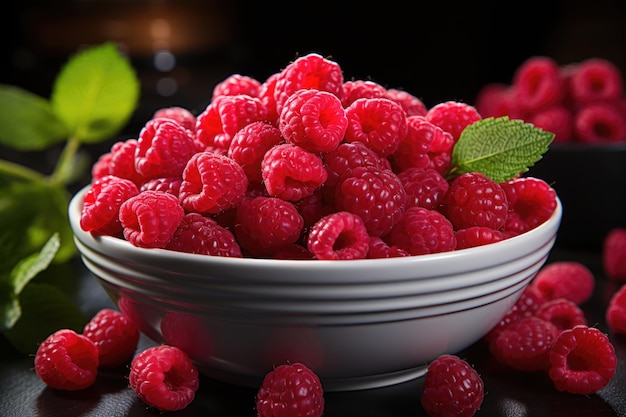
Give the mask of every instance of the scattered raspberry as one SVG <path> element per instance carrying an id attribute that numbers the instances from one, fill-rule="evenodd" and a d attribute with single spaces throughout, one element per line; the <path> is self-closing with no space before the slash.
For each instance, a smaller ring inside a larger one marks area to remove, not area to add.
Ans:
<path id="1" fill-rule="evenodd" d="M 362 142 L 375 152 L 382 157 L 386 157 L 394 153 L 402 140 L 407 134 L 406 114 L 400 105 L 393 101 L 385 98 L 374 98 L 368 99 L 364 98 L 354 101 L 346 110 L 348 125 L 343 139 L 347 142 Z"/>
<path id="2" fill-rule="evenodd" d="M 539 318 L 553 323 L 559 331 L 569 329 L 581 324 L 586 325 L 587 323 L 584 313 L 580 307 L 571 300 L 561 298 L 548 301 L 541 306 L 535 315 Z"/>
<path id="3" fill-rule="evenodd" d="M 450 167 L 452 151 L 454 145 L 454 141 L 451 134 L 447 132 L 420 116 L 407 117 L 407 135 L 402 139 L 393 155 L 393 160 L 400 171 L 413 167 L 424 168 L 431 168 L 436 170 L 443 175 Z"/>
<path id="4" fill-rule="evenodd" d="M 554 59 L 543 56 L 533 56 L 521 64 L 514 73 L 512 84 L 516 92 L 516 100 L 521 109 L 528 112 L 537 111 L 537 110 L 559 104 L 563 99 L 565 91 L 565 85 L 560 68 Z"/>
<path id="5" fill-rule="evenodd" d="M 563 105 L 557 105 L 539 110 L 530 115 L 527 120 L 528 122 L 545 131 L 553 133 L 555 136 L 552 143 L 568 143 L 573 141 L 573 124 L 574 124 L 572 112 L 568 108 Z"/>
<path id="6" fill-rule="evenodd" d="M 445 354 L 440 356 L 430 363 L 424 379 L 421 404 L 430 417 L 472 417 L 482 404 L 484 397 L 484 384 L 482 379 L 475 369 L 467 362 L 456 355 Z"/>
<path id="7" fill-rule="evenodd" d="M 387 237 L 389 244 L 394 245 L 412 255 L 418 255 L 451 251 L 455 249 L 456 245 L 456 240 L 452 224 L 444 215 L 437 211 L 415 206 L 407 209 L 400 220 L 393 228 Z"/>
<path id="8" fill-rule="evenodd" d="M 270 256 L 276 252 L 283 249 L 292 244 L 296 243 L 300 236 L 303 229 L 304 220 L 296 208 L 291 202 L 272 197 L 256 196 L 258 197 L 245 199 L 237 209 L 235 229 L 234 229 L 237 240 L 243 249 L 257 256 Z"/>
<path id="9" fill-rule="evenodd" d="M 167 118 L 173 120 L 191 132 L 195 132 L 196 126 L 196 116 L 187 109 L 182 107 L 175 106 L 171 107 L 161 108 L 154 112 L 153 118 Z"/>
<path id="10" fill-rule="evenodd" d="M 261 167 L 261 162 L 265 153 L 274 146 L 283 142 L 283 138 L 279 129 L 271 124 L 261 121 L 253 122 L 239 130 L 233 137 L 228 150 L 227 155 L 239 164 L 243 169 L 250 182 L 262 182 Z"/>
<path id="11" fill-rule="evenodd" d="M 188 162 L 182 175 L 183 181 L 180 187 L 179 196 L 180 203 L 185 210 L 205 214 L 214 214 L 238 205 L 244 197 L 249 182 L 243 169 L 236 161 L 223 155 L 209 152 L 201 152 L 192 156 Z"/>
<path id="12" fill-rule="evenodd" d="M 584 395 L 592 394 L 605 387 L 616 373 L 617 359 L 614 348 L 607 336 L 598 329 L 584 325 L 579 325 L 562 332 L 553 343 L 549 356 L 550 367 L 548 373 L 557 390 Z"/>
<path id="13" fill-rule="evenodd" d="M 509 116 L 513 119 L 519 119 L 523 117 L 516 115 L 517 109 L 515 98 L 515 89 L 507 84 L 499 83 L 490 83 L 483 86 L 479 91 L 475 100 L 475 107 L 479 113 L 483 118 L 494 117 Z"/>
<path id="14" fill-rule="evenodd" d="M 487 227 L 474 226 L 464 229 L 460 229 L 455 232 L 456 242 L 456 249 L 462 249 L 484 245 L 501 241 L 505 238 L 501 231 L 492 229 Z"/>
<path id="15" fill-rule="evenodd" d="M 362 259 L 366 257 L 369 246 L 369 236 L 363 221 L 358 215 L 344 211 L 340 211 L 325 216 L 312 226 L 309 232 L 307 243 L 308 250 L 318 259 L 331 260 Z"/>
<path id="16" fill-rule="evenodd" d="M 86 324 L 83 330 L 83 335 L 93 341 L 98 350 L 99 362 L 99 366 L 110 368 L 117 367 L 130 361 L 137 347 L 139 339 L 139 331 L 121 312 L 111 309 L 102 309 Z"/>
<path id="17" fill-rule="evenodd" d="M 405 208 L 406 194 L 401 182 L 393 171 L 371 167 L 359 167 L 352 170 L 335 189 L 335 202 L 337 210 L 344 210 L 359 215 L 363 221 L 370 235 L 375 236 L 383 236 L 391 231 L 393 227 L 402 217 Z"/>
<path id="18" fill-rule="evenodd" d="M 211 97 L 212 100 L 219 96 L 230 96 L 244 94 L 253 97 L 257 97 L 261 88 L 261 82 L 252 77 L 239 74 L 232 74 L 216 84 L 213 89 Z"/>
<path id="19" fill-rule="evenodd" d="M 329 152 L 335 150 L 344 137 L 348 121 L 345 111 L 339 98 L 329 92 L 310 89 L 304 89 L 293 93 L 285 103 L 279 117 L 279 128 L 284 139 L 292 144 L 300 146 L 310 152 Z"/>
<path id="20" fill-rule="evenodd" d="M 568 86 L 571 99 L 578 103 L 588 103 L 602 101 L 612 101 L 621 98 L 623 91 L 623 85 L 622 74 L 618 67 L 608 60 L 599 58 L 591 58 L 576 64 L 571 65 L 568 69 Z"/>
<path id="21" fill-rule="evenodd" d="M 614 333 L 621 334 L 626 334 L 626 285 L 622 285 L 611 297 L 605 314 L 607 324 Z"/>
<path id="22" fill-rule="evenodd" d="M 339 64 L 331 60 L 324 58 L 320 54 L 311 53 L 300 57 L 286 66 L 278 75 L 274 89 L 274 96 L 276 103 L 276 109 L 279 115 L 284 104 L 292 94 L 301 89 L 315 89 L 331 93 L 341 99 L 343 92 L 343 73 Z"/>
<path id="23" fill-rule="evenodd" d="M 369 241 L 369 247 L 367 255 L 367 258 L 372 259 L 389 258 L 409 256 L 411 255 L 408 252 L 396 246 L 389 246 L 382 238 L 378 237 L 371 237 Z"/>
<path id="24" fill-rule="evenodd" d="M 398 175 L 407 195 L 405 207 L 407 208 L 415 206 L 423 207 L 428 209 L 435 210 L 439 208 L 449 188 L 449 183 L 437 170 L 430 168 L 421 169 L 423 168 L 412 167 L 402 171 Z"/>
<path id="25" fill-rule="evenodd" d="M 176 197 L 169 193 L 157 191 L 144 191 L 128 199 L 120 206 L 119 215 L 125 239 L 135 246 L 150 248 L 164 248 L 170 240 L 185 214 Z"/>
<path id="26" fill-rule="evenodd" d="M 535 316 L 528 316 L 520 319 L 504 327 L 489 343 L 489 350 L 497 361 L 516 370 L 530 372 L 544 370 L 548 368 L 548 356 L 550 352 L 550 348 L 558 333 L 558 329 L 551 322 L 543 320 Z"/>
<path id="27" fill-rule="evenodd" d="M 130 180 L 117 177 L 110 175 L 92 181 L 91 186 L 85 195 L 81 212 L 80 223 L 81 228 L 85 231 L 106 235 L 116 236 L 122 234 L 122 226 L 119 219 L 119 210 L 121 205 L 129 198 L 139 194 L 136 184 Z"/>
<path id="28" fill-rule="evenodd" d="M 98 349 L 92 340 L 69 329 L 61 329 L 47 337 L 38 347 L 34 361 L 35 371 L 39 378 L 48 386 L 55 389 L 72 391 L 84 389 L 92 385 L 95 381 L 99 364 Z"/>
<path id="29" fill-rule="evenodd" d="M 342 97 L 341 101 L 344 108 L 349 107 L 355 100 L 362 98 L 379 98 L 385 96 L 387 90 L 383 86 L 375 82 L 368 80 L 350 80 L 344 82 L 342 88 Z"/>
<path id="30" fill-rule="evenodd" d="M 448 218 L 457 230 L 475 226 L 487 227 L 498 231 L 504 226 L 508 212 L 508 203 L 505 192 L 501 185 L 480 173 L 471 172 L 460 175 L 452 181 L 444 202 L 444 210 Z"/>
<path id="31" fill-rule="evenodd" d="M 602 260 L 603 268 L 608 278 L 618 281 L 626 281 L 626 228 L 617 227 L 619 228 L 612 228 L 606 235 L 603 242 L 602 251 Z"/>
<path id="32" fill-rule="evenodd" d="M 259 98 L 254 97 L 244 94 L 234 95 L 218 96 L 198 115 L 196 125 L 196 145 L 199 150 L 219 150 L 226 152 L 234 135 L 242 128 L 251 123 L 257 121 L 264 121 L 268 120 L 268 112 L 265 106 Z"/>
<path id="33" fill-rule="evenodd" d="M 613 142 L 624 141 L 626 138 L 626 118 L 620 108 L 614 104 L 605 102 L 589 103 L 581 108 L 574 114 L 574 134 L 580 142 L 589 144 Z"/>
<path id="34" fill-rule="evenodd" d="M 595 284 L 595 278 L 591 271 L 582 263 L 574 261 L 561 261 L 551 263 L 542 267 L 530 284 L 539 290 L 545 297 L 547 301 L 561 298 L 565 298 L 572 301 L 578 305 L 583 304 L 592 296 Z"/>
<path id="35" fill-rule="evenodd" d="M 383 97 L 391 100 L 401 105 L 405 112 L 407 117 L 416 116 L 425 116 L 427 112 L 427 109 L 423 102 L 418 98 L 411 94 L 406 91 L 390 88 L 385 91 Z"/>
<path id="36" fill-rule="evenodd" d="M 469 104 L 456 101 L 447 101 L 437 104 L 430 108 L 425 116 L 426 120 L 451 134 L 454 142 L 456 143 L 465 127 L 473 123 L 482 119 L 476 108 Z"/>
<path id="37" fill-rule="evenodd" d="M 317 190 L 327 180 L 327 173 L 324 167 L 321 157 L 298 146 L 288 143 L 275 146 L 265 153 L 261 165 L 263 182 L 268 192 L 271 196 L 280 198 L 289 201 L 297 201 L 308 196 Z"/>
<path id="38" fill-rule="evenodd" d="M 233 234 L 228 230 L 221 226 L 213 219 L 200 214 L 191 212 L 184 215 L 178 227 L 167 244 L 166 249 L 183 252 L 226 257 L 242 257 L 241 249 Z"/>
<path id="39" fill-rule="evenodd" d="M 140 132 L 135 157 L 135 169 L 145 178 L 171 177 L 181 175 L 189 158 L 197 151 L 192 134 L 178 123 L 166 118 L 150 119 Z"/>
<path id="40" fill-rule="evenodd" d="M 149 406 L 162 411 L 175 411 L 184 409 L 192 402 L 199 385 L 198 371 L 196 367 L 187 355 L 177 347 L 165 345 L 161 345 L 148 348 L 136 355 L 131 364 L 129 376 L 129 384 L 138 397 Z"/>
<path id="41" fill-rule="evenodd" d="M 543 180 L 531 177 L 517 177 L 501 184 L 506 194 L 509 209 L 504 228 L 507 232 L 514 234 L 522 234 L 534 228 L 548 220 L 552 215 L 556 209 L 557 203 L 557 196 L 555 190 L 547 183 Z"/>
<path id="42" fill-rule="evenodd" d="M 303 363 L 282 364 L 275 368 L 266 375 L 260 388 L 255 398 L 256 409 L 258 417 L 321 417 L 324 410 L 324 404 L 323 387 L 317 375 Z"/>

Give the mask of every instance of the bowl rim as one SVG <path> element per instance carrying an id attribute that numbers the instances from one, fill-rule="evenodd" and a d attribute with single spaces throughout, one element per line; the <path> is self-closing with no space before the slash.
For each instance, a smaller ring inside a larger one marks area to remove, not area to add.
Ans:
<path id="1" fill-rule="evenodd" d="M 81 203 L 90 186 L 86 185 L 71 198 L 68 210 L 70 224 L 75 238 L 85 246 L 117 262 L 121 262 L 150 270 L 195 276 L 204 268 L 211 268 L 220 274 L 224 280 L 238 279 L 245 275 L 252 277 L 262 277 L 264 283 L 286 283 L 295 284 L 311 282 L 325 284 L 337 283 L 337 277 L 350 277 L 350 282 L 357 284 L 379 281 L 382 275 L 391 281 L 414 280 L 416 267 L 423 275 L 424 280 L 467 272 L 502 264 L 521 258 L 547 244 L 552 245 L 556 237 L 564 209 L 557 195 L 557 205 L 551 217 L 530 231 L 495 243 L 475 247 L 425 255 L 377 259 L 331 260 L 302 260 L 224 257 L 180 252 L 157 248 L 140 248 L 123 239 L 111 236 L 98 235 L 82 230 L 80 223 Z M 291 271 L 286 278 L 284 271 Z M 355 271 L 362 274 L 355 277 Z"/>

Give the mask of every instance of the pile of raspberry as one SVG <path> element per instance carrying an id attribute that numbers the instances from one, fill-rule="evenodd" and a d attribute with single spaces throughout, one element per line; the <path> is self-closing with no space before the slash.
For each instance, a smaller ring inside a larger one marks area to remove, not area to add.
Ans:
<path id="1" fill-rule="evenodd" d="M 525 232 L 548 220 L 558 205 L 555 191 L 541 179 L 521 176 L 499 184 L 476 171 L 449 178 L 452 151 L 464 128 L 483 118 L 475 107 L 459 101 L 446 101 L 427 109 L 420 99 L 405 91 L 386 87 L 369 80 L 344 80 L 340 64 L 314 53 L 299 57 L 264 81 L 234 73 L 215 86 L 209 104 L 197 115 L 182 107 L 159 108 L 135 138 L 117 142 L 92 166 L 92 183 L 85 196 L 80 222 L 84 231 L 123 238 L 136 246 L 219 256 L 288 259 L 354 259 L 411 256 L 462 249 L 497 242 Z"/>
<path id="2" fill-rule="evenodd" d="M 491 83 L 483 86 L 476 96 L 475 106 L 483 117 L 493 117 L 508 116 L 513 119 L 522 119 L 555 134 L 554 143 L 572 143 L 593 144 L 626 143 L 626 95 L 624 95 L 622 74 L 619 68 L 609 60 L 601 58 L 591 58 L 578 62 L 560 66 L 553 58 L 545 56 L 533 56 L 524 61 L 515 71 L 510 84 L 500 83 Z"/>

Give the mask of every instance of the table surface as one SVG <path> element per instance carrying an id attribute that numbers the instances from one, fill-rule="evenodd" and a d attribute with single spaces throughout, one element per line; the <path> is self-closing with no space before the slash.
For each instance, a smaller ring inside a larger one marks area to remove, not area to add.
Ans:
<path id="1" fill-rule="evenodd" d="M 511 370 L 496 363 L 480 341 L 458 354 L 472 364 L 482 376 L 485 386 L 485 399 L 476 416 L 538 417 L 581 416 L 597 417 L 610 416 L 626 416 L 626 336 L 612 334 L 607 327 L 604 315 L 608 301 L 620 284 L 607 279 L 602 270 L 600 251 L 561 249 L 556 246 L 547 262 L 570 260 L 581 262 L 590 268 L 596 278 L 593 298 L 582 306 L 590 325 L 597 327 L 608 334 L 615 348 L 619 361 L 616 375 L 605 388 L 593 395 L 585 396 L 558 392 L 544 373 L 524 373 Z M 104 416 L 108 417 L 131 416 L 137 417 L 163 415 L 156 410 L 147 408 L 128 386 L 126 367 L 99 373 L 96 383 L 88 389 L 76 392 L 63 392 L 47 388 L 38 378 L 33 369 L 33 359 L 19 354 L 0 336 L 0 348 L 3 353 L 0 357 L 0 417 L 57 416 Z M 351 392 L 325 392 L 325 417 L 345 416 L 375 417 L 428 416 L 419 404 L 423 377 L 418 379 L 389 387 Z M 183 410 L 168 415 L 176 416 L 255 416 L 254 401 L 256 390 L 226 384 L 201 376 L 200 387 L 192 404 Z M 86 314 L 93 314 L 101 308 L 113 306 L 95 279 L 79 266 L 77 301 Z M 148 339 L 142 338 L 138 348 L 140 350 L 152 344 Z"/>

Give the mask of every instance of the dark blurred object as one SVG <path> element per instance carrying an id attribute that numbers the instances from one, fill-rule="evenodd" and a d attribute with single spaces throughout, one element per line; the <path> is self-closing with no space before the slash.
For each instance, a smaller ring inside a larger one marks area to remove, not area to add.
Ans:
<path id="1" fill-rule="evenodd" d="M 626 213 L 623 208 L 626 207 L 626 144 L 604 145 L 595 146 L 582 144 L 570 145 L 554 145 L 535 166 L 530 169 L 529 174 L 543 179 L 553 186 L 562 201 L 563 207 L 563 217 L 557 237 L 557 246 L 565 248 L 599 250 L 608 231 L 615 227 L 626 227 Z"/>

